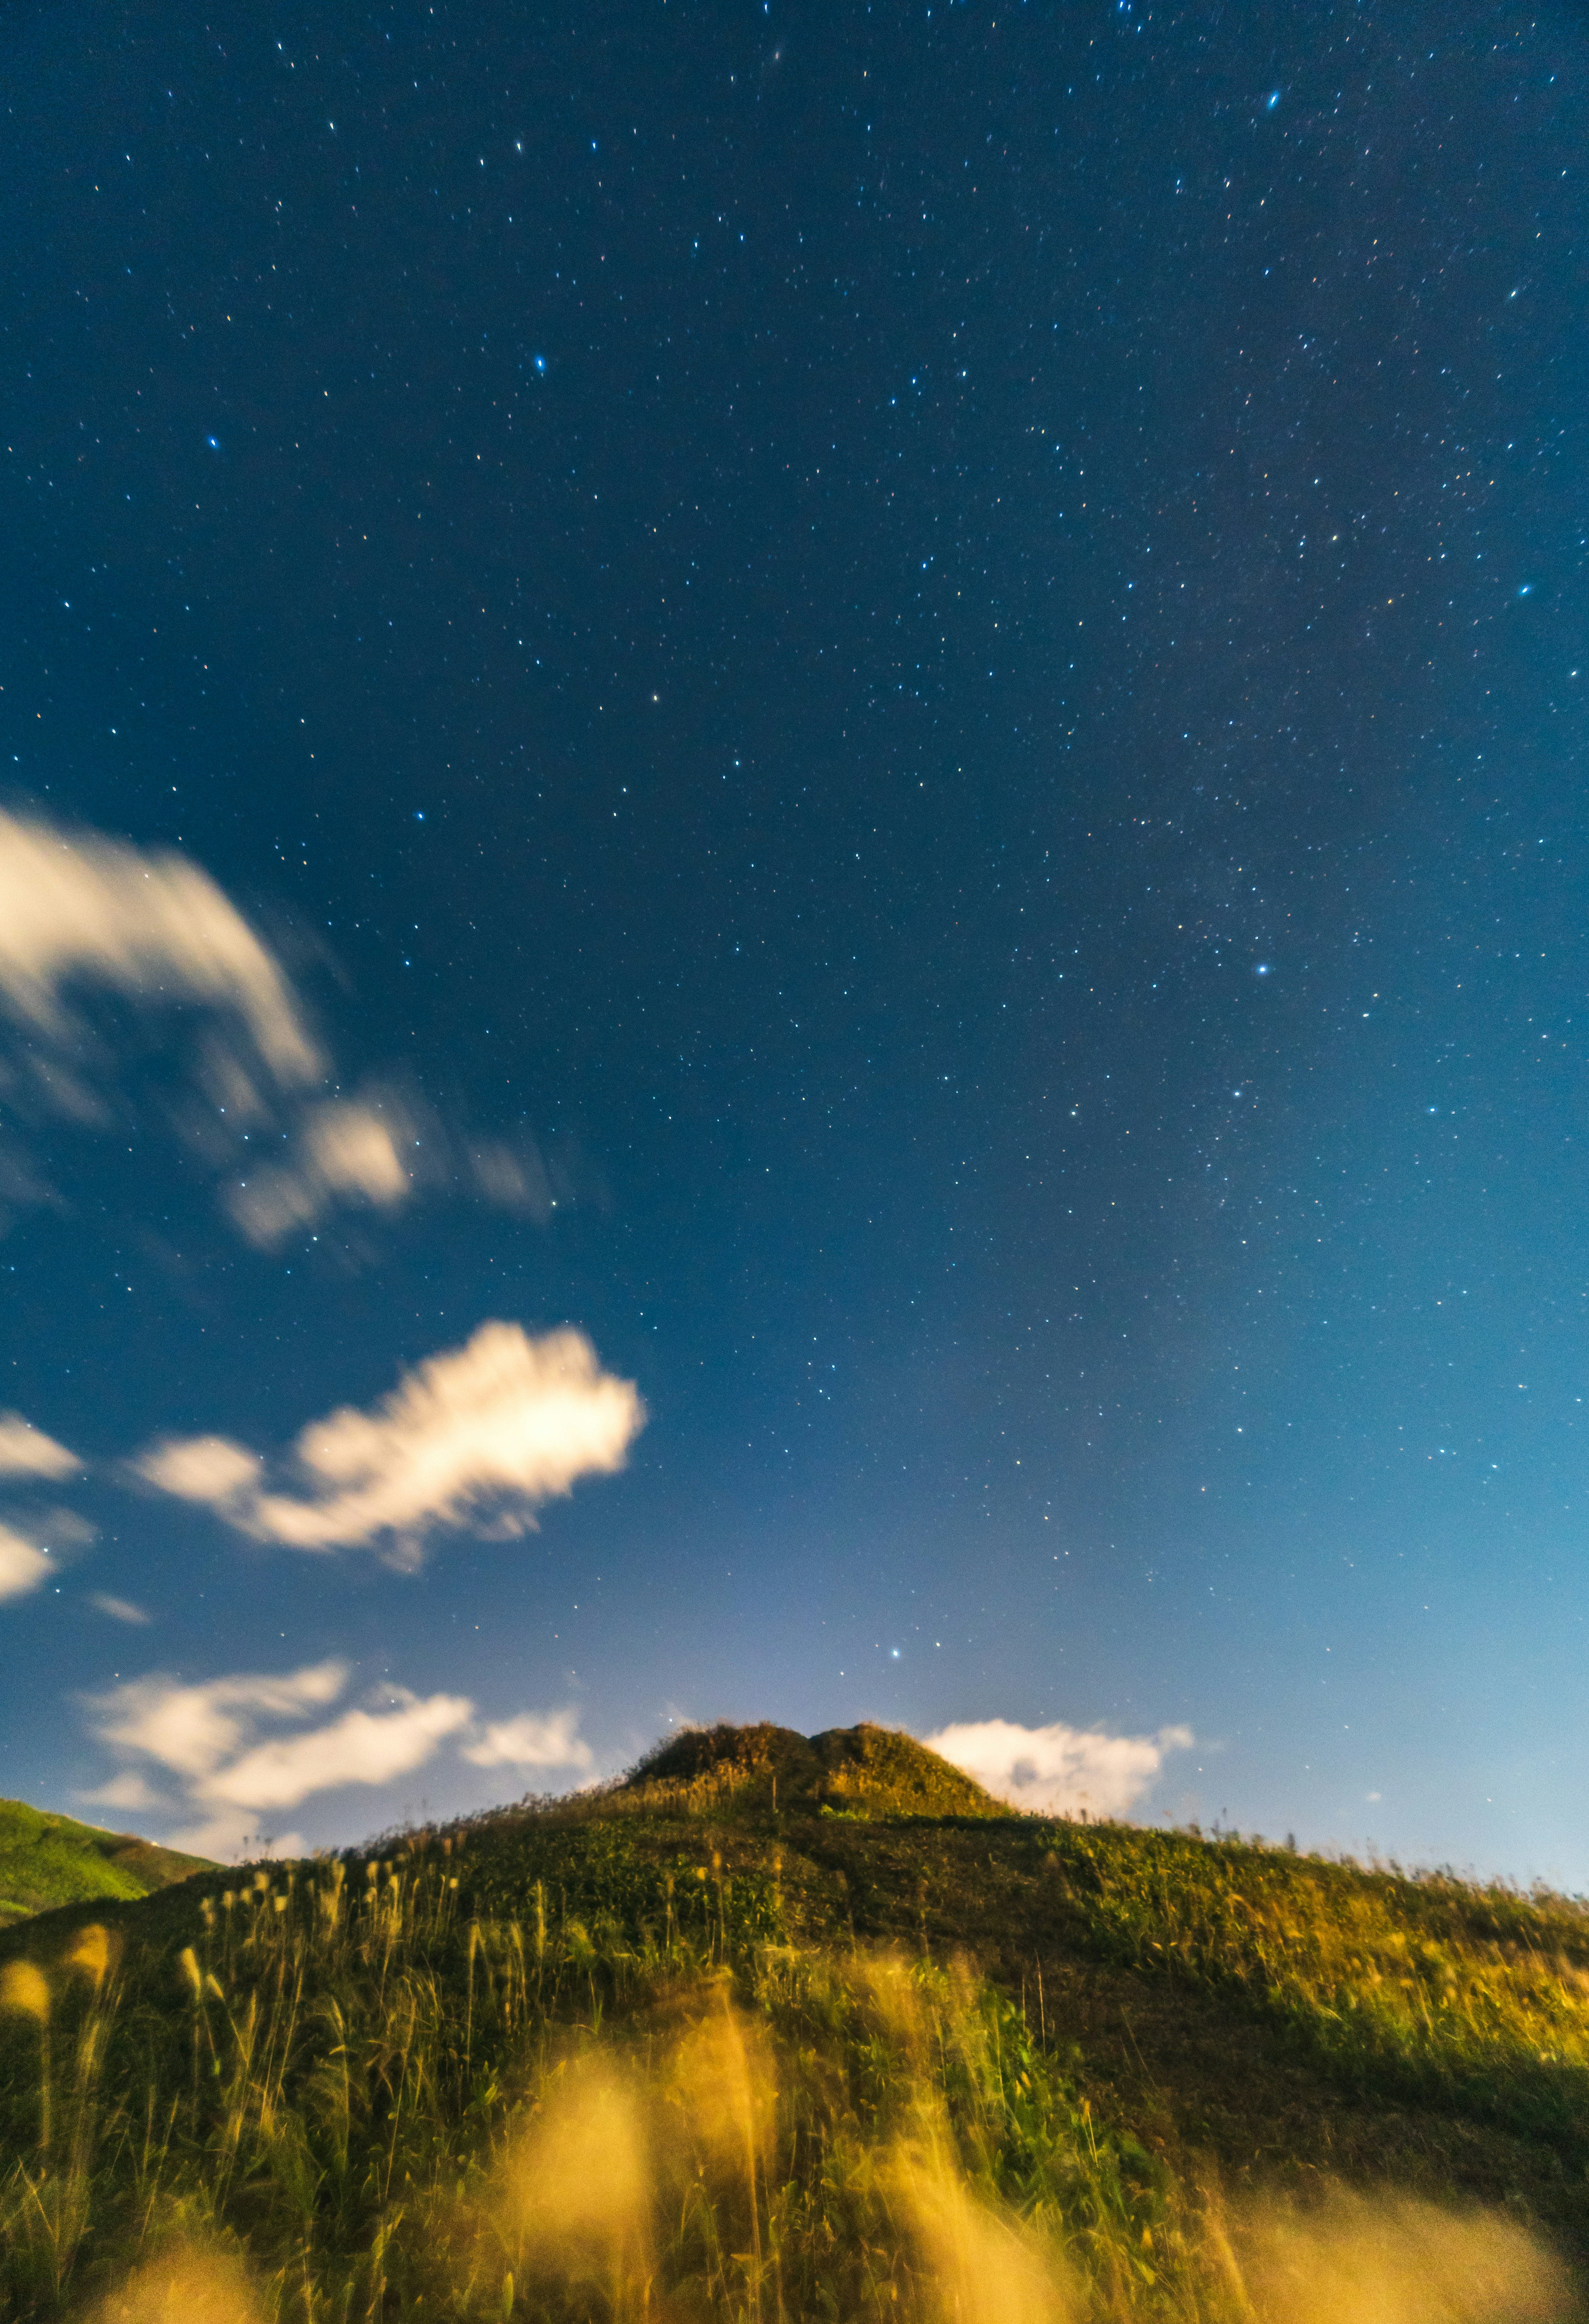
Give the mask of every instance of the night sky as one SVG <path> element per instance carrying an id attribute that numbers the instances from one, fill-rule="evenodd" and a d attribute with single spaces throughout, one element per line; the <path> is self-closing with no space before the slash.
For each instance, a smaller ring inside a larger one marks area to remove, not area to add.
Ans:
<path id="1" fill-rule="evenodd" d="M 973 1 L 929 8 L 697 0 L 152 11 L 80 0 L 9 12 L 0 309 L 0 1793 L 214 1849 L 317 1844 L 615 1772 L 679 1720 L 768 1717 L 807 1731 L 869 1716 L 935 1736 L 1019 1796 L 1585 1885 L 1586 860 L 1584 20 L 1568 7 Z"/>

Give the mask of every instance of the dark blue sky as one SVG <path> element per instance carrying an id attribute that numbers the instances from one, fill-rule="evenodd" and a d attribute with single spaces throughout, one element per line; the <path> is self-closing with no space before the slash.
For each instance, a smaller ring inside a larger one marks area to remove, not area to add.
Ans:
<path id="1" fill-rule="evenodd" d="M 1082 5 L 429 6 L 152 16 L 93 3 L 18 12 L 5 67 L 0 636 L 1 900 L 33 895 L 30 831 L 123 884 L 175 848 L 254 933 L 319 1061 L 269 1094 L 254 1132 L 293 1157 L 299 1223 L 251 1228 L 216 1077 L 251 1047 L 235 1007 L 72 938 L 47 1023 L 2 930 L 7 1405 L 87 1465 L 5 1484 L 14 1585 L 0 1611 L 0 1791 L 127 1822 L 190 1831 L 222 1812 L 317 1841 L 621 1766 L 673 1716 L 1013 1723 L 1173 1741 L 1136 1809 L 1584 1884 L 1584 928 L 1585 28 L 1569 8 Z M 308 1555 L 236 1501 L 172 1499 L 126 1465 L 155 1439 L 218 1436 L 266 1457 L 284 1488 L 301 1427 L 380 1397 L 487 1323 L 580 1329 L 649 1415 L 620 1475 L 589 1475 L 512 1539 L 482 1507 Z M 305 1171 L 330 1092 L 401 1127 L 412 1194 Z M 307 1783 L 358 1758 L 375 1719 L 412 1741 L 389 1782 Z"/>

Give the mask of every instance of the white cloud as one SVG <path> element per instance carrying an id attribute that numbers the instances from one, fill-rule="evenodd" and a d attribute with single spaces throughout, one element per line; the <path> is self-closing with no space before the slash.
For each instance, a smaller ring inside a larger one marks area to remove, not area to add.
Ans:
<path id="1" fill-rule="evenodd" d="M 537 1223 L 546 1225 L 557 1201 L 547 1169 L 533 1139 L 525 1135 L 516 1147 L 504 1141 L 485 1141 L 472 1148 L 467 1158 L 476 1184 L 483 1197 L 497 1206 L 531 1218 Z"/>
<path id="2" fill-rule="evenodd" d="M 604 1372 L 588 1339 L 570 1329 L 532 1339 L 518 1325 L 494 1321 L 482 1325 L 464 1346 L 426 1360 L 370 1411 L 345 1406 L 299 1433 L 287 1469 L 296 1489 L 271 1489 L 260 1458 L 225 1438 L 166 1439 L 150 1447 L 134 1464 L 137 1474 L 160 1489 L 207 1506 L 245 1535 L 308 1551 L 380 1546 L 395 1564 L 416 1566 L 431 1532 L 473 1523 L 509 1536 L 530 1529 L 537 1503 L 569 1492 L 580 1476 L 618 1471 L 646 1416 L 635 1386 Z"/>
<path id="3" fill-rule="evenodd" d="M 191 1822 L 161 1834 L 161 1844 L 174 1850 L 217 1863 L 268 1857 L 289 1859 L 308 1853 L 302 1834 L 295 1830 L 278 1831 L 271 1818 L 268 1826 L 255 1811 L 223 1808 L 207 1812 Z"/>
<path id="4" fill-rule="evenodd" d="M 173 1497 L 213 1507 L 230 1517 L 234 1508 L 248 1506 L 260 1496 L 263 1462 L 228 1438 L 209 1435 L 189 1438 L 161 1440 L 133 1464 L 136 1474 Z"/>
<path id="5" fill-rule="evenodd" d="M 413 1771 L 432 1757 L 442 1740 L 471 1724 L 474 1707 L 469 1698 L 441 1693 L 420 1699 L 404 1688 L 384 1688 L 377 1709 L 353 1708 L 316 1727 L 300 1724 L 344 1692 L 347 1665 L 329 1661 L 285 1674 L 240 1674 L 191 1685 L 159 1674 L 124 1683 L 89 1702 L 96 1734 L 119 1756 L 132 1763 L 87 1798 L 106 1805 L 186 1811 L 194 1820 L 172 1836 L 172 1843 L 203 1854 L 228 1855 L 259 1843 L 262 1819 L 318 1793 L 350 1784 L 376 1785 Z M 172 1803 L 150 1787 L 140 1762 L 152 1763 L 176 1778 L 180 1798 Z M 277 1836 L 275 1846 L 289 1853 L 301 1845 L 297 1834 Z M 294 1733 L 262 1733 L 266 1724 L 296 1727 Z"/>
<path id="6" fill-rule="evenodd" d="M 124 1811 L 169 1811 L 170 1803 L 163 1795 L 152 1789 L 142 1774 L 129 1768 L 96 1788 L 77 1794 L 78 1798 L 86 1804 L 108 1807 Z"/>
<path id="7" fill-rule="evenodd" d="M 171 851 L 152 850 L 0 811 L 0 1016 L 16 1029 L 7 1065 L 14 1117 L 48 1111 L 102 1129 L 114 1118 L 109 1097 L 122 1073 L 125 1040 L 96 1037 L 90 1001 L 108 995 L 149 1019 L 181 1013 L 195 1027 L 189 1091 L 171 1102 L 175 1122 L 212 1167 L 227 1176 L 269 1140 L 327 1110 L 314 1103 L 331 1065 L 310 1028 L 307 1011 L 284 966 L 204 870 Z M 15 1203 L 53 1199 L 14 1152 L 0 1156 L 0 1181 Z"/>
<path id="8" fill-rule="evenodd" d="M 415 1769 L 432 1757 L 438 1741 L 471 1721 L 474 1707 L 468 1698 L 438 1693 L 424 1700 L 399 1689 L 392 1693 L 393 1709 L 373 1713 L 354 1708 L 326 1726 L 306 1734 L 266 1741 L 205 1778 L 195 1789 L 206 1800 L 261 1809 L 296 1806 L 312 1793 L 348 1784 L 376 1784 Z"/>
<path id="9" fill-rule="evenodd" d="M 95 1592 L 90 1595 L 90 1602 L 97 1610 L 116 1620 L 133 1626 L 148 1626 L 152 1618 L 145 1610 L 132 1601 L 108 1593 Z"/>
<path id="10" fill-rule="evenodd" d="M 0 1026 L 8 1019 L 16 1035 L 1 1066 L 14 1120 L 46 1112 L 104 1130 L 115 1117 L 111 1098 L 123 1069 L 126 1042 L 96 1035 L 91 1001 L 106 996 L 150 1019 L 181 1013 L 195 1027 L 188 1088 L 169 1102 L 173 1124 L 217 1176 L 219 1198 L 236 1226 L 256 1247 L 273 1248 L 346 1203 L 391 1213 L 423 1190 L 466 1187 L 478 1198 L 547 1222 L 560 1197 L 531 1139 L 473 1144 L 463 1132 L 450 1136 L 414 1093 L 377 1087 L 346 1098 L 288 970 L 205 870 L 183 856 L 0 811 Z M 12 1135 L 0 1147 L 0 1203 L 7 1210 L 60 1199 L 40 1179 Z"/>
<path id="11" fill-rule="evenodd" d="M 593 1755 L 577 1733 L 578 1713 L 571 1709 L 478 1725 L 471 1699 L 441 1692 L 425 1697 L 386 1684 L 363 1703 L 321 1717 L 344 1695 L 350 1673 L 344 1662 L 329 1660 L 282 1674 L 236 1674 L 191 1684 L 161 1674 L 126 1682 L 87 1702 L 93 1730 L 121 1764 L 106 1782 L 80 1795 L 87 1803 L 179 1821 L 168 1843 L 211 1858 L 258 1852 L 279 1812 L 296 1808 L 314 1794 L 349 1785 L 378 1786 L 425 1766 L 449 1737 L 463 1738 L 463 1757 L 475 1766 L 591 1769 Z M 301 1852 L 301 1838 L 277 1832 L 271 1843 L 280 1853 Z"/>
<path id="12" fill-rule="evenodd" d="M 305 1087 L 321 1079 L 326 1066 L 281 966 L 206 872 L 171 852 L 142 850 L 96 835 L 69 836 L 48 823 L 0 814 L 0 996 L 16 1020 L 65 1049 L 77 1028 L 66 998 L 69 989 L 93 982 L 144 1004 L 195 1003 L 239 1019 L 270 1073 L 282 1086 Z"/>
<path id="13" fill-rule="evenodd" d="M 238 1674 L 189 1686 L 160 1675 L 126 1683 L 92 1702 L 99 1738 L 120 1750 L 152 1758 L 197 1784 L 238 1756 L 252 1740 L 261 1715 L 293 1720 L 336 1700 L 345 1687 L 348 1674 L 345 1663 L 329 1660 L 287 1674 Z"/>
<path id="14" fill-rule="evenodd" d="M 338 1099 L 315 1106 L 302 1122 L 296 1159 L 290 1164 L 260 1168 L 227 1192 L 226 1202 L 235 1222 L 252 1242 L 268 1249 L 290 1232 L 317 1222 L 340 1199 L 355 1198 L 386 1212 L 399 1207 L 414 1193 L 416 1174 L 409 1159 L 417 1147 L 412 1119 L 402 1110 L 383 1101 L 346 1101 Z"/>
<path id="15" fill-rule="evenodd" d="M 51 1572 L 51 1559 L 46 1552 L 5 1524 L 0 1522 L 0 1601 L 25 1596 L 41 1587 Z"/>
<path id="16" fill-rule="evenodd" d="M 577 1768 L 588 1772 L 595 1764 L 591 1748 L 576 1732 L 579 1714 L 574 1709 L 547 1714 L 522 1713 L 509 1720 L 487 1724 L 478 1738 L 464 1746 L 461 1756 L 471 1764 L 485 1768 L 499 1766 L 547 1769 Z"/>
<path id="17" fill-rule="evenodd" d="M 1001 1800 L 1047 1814 L 1072 1814 L 1083 1808 L 1093 1816 L 1114 1817 L 1125 1815 L 1152 1786 L 1169 1751 L 1192 1747 L 1192 1730 L 1183 1726 L 1166 1727 L 1153 1736 L 1113 1737 L 1058 1723 L 1034 1729 L 997 1719 L 949 1726 L 923 1738 L 929 1747 L 969 1774 Z"/>
<path id="18" fill-rule="evenodd" d="M 80 1472 L 86 1465 L 79 1458 L 13 1411 L 0 1415 L 0 1476 L 60 1479 Z"/>

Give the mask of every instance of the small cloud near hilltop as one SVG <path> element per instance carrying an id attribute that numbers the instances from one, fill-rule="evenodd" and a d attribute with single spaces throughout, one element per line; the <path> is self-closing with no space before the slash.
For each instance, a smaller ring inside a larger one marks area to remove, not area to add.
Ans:
<path id="1" fill-rule="evenodd" d="M 1187 1726 L 1169 1726 L 1151 1736 L 1113 1737 L 1093 1730 L 1079 1730 L 1061 1722 L 1035 1728 L 996 1719 L 949 1726 L 923 1738 L 930 1748 L 974 1777 L 998 1798 L 1045 1814 L 1070 1815 L 1083 1810 L 1093 1816 L 1112 1817 L 1126 1815 L 1151 1789 L 1169 1752 L 1191 1747 L 1195 1737 Z"/>
<path id="2" fill-rule="evenodd" d="M 590 1746 L 576 1735 L 578 1712 L 571 1709 L 549 1715 L 526 1713 L 507 1720 L 488 1724 L 477 1739 L 463 1746 L 462 1757 L 480 1767 L 507 1766 L 540 1769 L 577 1768 L 589 1774 L 595 1763 Z"/>
<path id="3" fill-rule="evenodd" d="M 531 1339 L 519 1325 L 494 1321 L 482 1325 L 464 1346 L 427 1359 L 370 1410 L 344 1406 L 302 1430 L 285 1465 L 285 1482 L 272 1487 L 262 1458 L 233 1440 L 216 1436 L 161 1440 L 135 1460 L 134 1473 L 161 1491 L 209 1508 L 244 1535 L 308 1552 L 377 1547 L 393 1565 L 416 1568 L 433 1533 L 473 1523 L 506 1537 L 532 1529 L 537 1504 L 569 1492 L 581 1476 L 618 1471 L 647 1416 L 635 1385 L 603 1371 L 588 1338 L 570 1329 Z"/>
<path id="4" fill-rule="evenodd" d="M 592 1760 L 572 1709 L 482 1723 L 471 1699 L 441 1692 L 423 1698 L 404 1688 L 384 1684 L 362 1704 L 317 1719 L 344 1695 L 350 1673 L 344 1662 L 330 1660 L 282 1674 L 236 1674 L 192 1684 L 159 1674 L 124 1683 L 87 1702 L 93 1731 L 122 1764 L 107 1783 L 82 1795 L 88 1803 L 152 1813 L 178 1822 L 168 1841 L 200 1855 L 228 1858 L 257 1844 L 261 1828 L 315 1794 L 350 1785 L 375 1786 L 408 1775 L 430 1761 L 445 1740 L 459 1738 L 464 1757 L 481 1767 L 505 1765 L 588 1771 Z M 284 1853 L 301 1852 L 300 1835 L 289 1832 L 273 1843 Z"/>

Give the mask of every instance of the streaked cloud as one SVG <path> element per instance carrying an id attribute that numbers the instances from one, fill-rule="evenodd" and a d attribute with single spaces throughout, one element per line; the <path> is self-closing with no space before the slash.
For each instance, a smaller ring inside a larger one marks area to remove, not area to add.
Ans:
<path id="1" fill-rule="evenodd" d="M 152 1788 L 145 1777 L 135 1770 L 128 1769 L 119 1774 L 102 1785 L 78 1794 L 77 1798 L 85 1804 L 133 1812 L 167 1809 L 170 1803 L 162 1795 Z"/>
<path id="2" fill-rule="evenodd" d="M 161 1674 L 130 1681 L 88 1702 L 94 1731 L 127 1766 L 87 1798 L 94 1803 L 189 1818 L 171 1840 L 197 1853 L 229 1855 L 257 1843 L 262 1821 L 321 1792 L 353 1784 L 374 1786 L 412 1772 L 430 1759 L 443 1740 L 471 1725 L 474 1707 L 467 1697 L 438 1692 L 424 1699 L 402 1688 L 382 1687 L 377 1700 L 313 1725 L 302 1724 L 344 1695 L 349 1674 L 345 1663 L 328 1661 L 284 1674 L 238 1674 L 192 1685 Z M 293 1833 L 276 1837 L 283 1851 L 300 1844 Z"/>
<path id="3" fill-rule="evenodd" d="M 392 1691 L 392 1708 L 377 1711 L 353 1709 L 326 1726 L 299 1736 L 266 1741 L 207 1776 L 198 1790 L 205 1800 L 263 1810 L 296 1806 L 315 1792 L 351 1784 L 377 1784 L 413 1770 L 431 1757 L 439 1740 L 470 1722 L 474 1706 L 468 1698 L 440 1693 L 421 1699 L 403 1690 Z"/>
<path id="4" fill-rule="evenodd" d="M 304 1117 L 293 1160 L 253 1170 L 226 1190 L 226 1207 L 249 1240 L 264 1249 L 277 1244 L 289 1233 L 317 1223 L 340 1201 L 352 1198 L 389 1213 L 409 1201 L 418 1177 L 411 1160 L 417 1148 L 413 1119 L 401 1108 L 379 1101 L 359 1102 L 335 1100 L 316 1106 Z"/>
<path id="5" fill-rule="evenodd" d="M 502 1538 L 531 1530 L 537 1504 L 569 1492 L 581 1477 L 619 1470 L 646 1416 L 636 1386 L 603 1371 L 588 1338 L 567 1328 L 534 1339 L 514 1323 L 483 1324 L 464 1346 L 428 1358 L 371 1409 L 344 1406 L 301 1431 L 273 1484 L 268 1465 L 246 1447 L 219 1436 L 161 1440 L 133 1462 L 136 1474 L 161 1491 L 213 1508 L 225 1522 L 252 1537 L 311 1552 L 373 1547 L 401 1567 L 417 1567 L 432 1535 L 469 1525 Z"/>
<path id="6" fill-rule="evenodd" d="M 49 1553 L 5 1523 L 0 1523 L 0 1601 L 21 1598 L 39 1589 L 52 1572 Z"/>
<path id="7" fill-rule="evenodd" d="M 377 1787 L 427 1766 L 448 1738 L 461 1738 L 463 1757 L 476 1766 L 592 1770 L 593 1755 L 577 1732 L 578 1711 L 525 1712 L 501 1721 L 479 1723 L 471 1698 L 441 1691 L 425 1696 L 384 1683 L 361 1703 L 334 1710 L 346 1693 L 350 1674 L 345 1662 L 331 1659 L 280 1674 L 241 1673 L 192 1683 L 160 1673 L 127 1682 L 87 1701 L 92 1731 L 120 1764 L 106 1782 L 79 1795 L 85 1803 L 155 1818 L 173 1844 L 207 1855 L 225 1857 L 257 1849 L 275 1817 L 317 1794 L 351 1785 Z M 302 1849 L 298 1833 L 276 1833 L 273 1844 L 283 1853 Z"/>
<path id="8" fill-rule="evenodd" d="M 595 1763 L 590 1747 L 577 1733 L 579 1713 L 573 1708 L 548 1714 L 527 1712 L 501 1721 L 488 1723 L 473 1740 L 464 1745 L 461 1755 L 470 1764 L 484 1768 L 506 1766 L 550 1770 L 570 1768 L 589 1772 Z"/>
<path id="9" fill-rule="evenodd" d="M 90 1594 L 90 1603 L 99 1611 L 112 1618 L 130 1626 L 145 1627 L 151 1623 L 152 1618 L 144 1609 L 131 1600 L 107 1593 L 95 1592 Z"/>
<path id="10" fill-rule="evenodd" d="M 283 1086 L 309 1087 L 323 1076 L 326 1064 L 308 1027 L 300 1003 L 279 963 L 204 870 L 169 850 L 142 850 L 94 835 L 69 835 L 48 822 L 0 813 L 0 1001 L 26 1028 L 64 1047 L 79 1029 L 68 995 L 91 982 L 147 1005 L 197 1004 L 237 1020 L 271 1075 Z"/>
<path id="11" fill-rule="evenodd" d="M 59 1480 L 82 1471 L 86 1464 L 76 1455 L 14 1412 L 0 1414 L 0 1478 L 24 1478 Z"/>
<path id="12" fill-rule="evenodd" d="M 262 1459 L 229 1439 L 216 1435 L 161 1440 L 132 1464 L 136 1474 L 174 1498 L 210 1505 L 228 1516 L 258 1496 L 264 1467 Z"/>
<path id="13" fill-rule="evenodd" d="M 1061 1722 L 1034 1728 L 997 1719 L 949 1726 L 923 1738 L 929 1747 L 969 1774 L 997 1797 L 1045 1814 L 1070 1815 L 1084 1809 L 1092 1816 L 1125 1816 L 1148 1793 L 1170 1751 L 1191 1748 L 1193 1732 L 1184 1726 L 1169 1726 L 1150 1736 L 1112 1737 L 1095 1730 L 1079 1730 Z"/>
<path id="14" fill-rule="evenodd" d="M 336 1700 L 345 1687 L 349 1669 L 342 1661 L 329 1660 L 284 1674 L 235 1674 L 188 1686 L 161 1675 L 127 1682 L 89 1702 L 96 1735 L 114 1748 L 153 1760 L 196 1784 L 243 1753 L 252 1740 L 261 1719 L 297 1720 Z"/>
<path id="15" fill-rule="evenodd" d="M 213 1171 L 221 1204 L 247 1240 L 268 1250 L 345 1204 L 390 1215 L 422 1194 L 465 1194 L 547 1222 L 560 1197 L 531 1138 L 480 1140 L 459 1126 L 445 1127 L 412 1092 L 382 1084 L 346 1094 L 288 968 L 207 872 L 184 856 L 0 810 L 0 1018 L 15 1034 L 2 1070 L 9 1083 L 11 1133 L 0 1150 L 0 1206 L 8 1211 L 60 1200 L 17 1138 L 17 1123 L 50 1114 L 104 1130 L 116 1117 L 126 1044 L 96 1033 L 96 1002 L 186 1023 L 191 1049 L 182 1093 L 167 1099 L 172 1127 Z"/>

